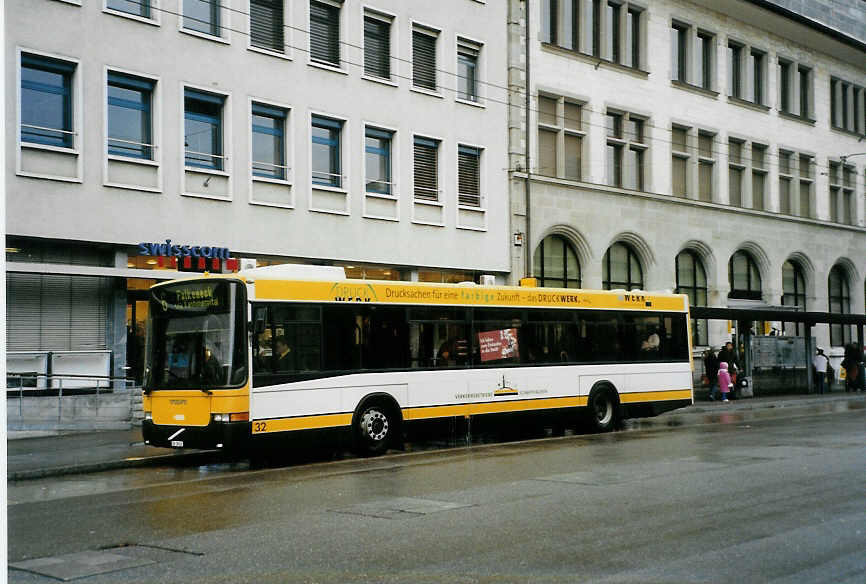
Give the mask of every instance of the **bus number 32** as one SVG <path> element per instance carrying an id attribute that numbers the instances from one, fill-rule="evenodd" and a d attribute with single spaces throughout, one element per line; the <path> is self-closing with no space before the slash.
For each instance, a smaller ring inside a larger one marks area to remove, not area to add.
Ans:
<path id="1" fill-rule="evenodd" d="M 262 432 L 266 432 L 267 422 L 263 421 L 258 421 L 253 423 L 253 432 L 255 433 Z"/>

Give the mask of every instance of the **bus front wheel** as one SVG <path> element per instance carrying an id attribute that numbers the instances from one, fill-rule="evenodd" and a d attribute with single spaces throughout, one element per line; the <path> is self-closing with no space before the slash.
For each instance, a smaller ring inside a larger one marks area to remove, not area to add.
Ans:
<path id="1" fill-rule="evenodd" d="M 377 456 L 385 453 L 393 439 L 398 427 L 398 421 L 390 408 L 381 403 L 372 403 L 363 407 L 356 419 L 355 428 L 355 441 L 356 449 L 362 456 Z"/>
<path id="2" fill-rule="evenodd" d="M 618 403 L 614 391 L 609 388 L 604 388 L 592 392 L 588 401 L 587 414 L 588 421 L 593 429 L 598 432 L 607 432 L 615 429 L 618 422 L 619 414 Z"/>

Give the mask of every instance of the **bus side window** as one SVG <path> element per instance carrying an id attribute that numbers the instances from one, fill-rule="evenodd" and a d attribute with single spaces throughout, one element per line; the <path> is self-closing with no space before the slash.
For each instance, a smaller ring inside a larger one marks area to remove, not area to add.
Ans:
<path id="1" fill-rule="evenodd" d="M 480 308 L 475 310 L 473 327 L 472 352 L 474 363 L 487 365 L 512 364 L 520 364 L 522 355 L 527 355 L 521 349 L 521 343 L 528 342 L 528 335 L 523 334 L 523 320 L 521 311 L 512 309 L 494 309 Z"/>
<path id="2" fill-rule="evenodd" d="M 253 370 L 254 374 L 268 374 L 272 372 L 272 366 L 271 359 L 273 352 L 273 330 L 272 323 L 270 319 L 270 312 L 266 306 L 255 307 L 253 323 L 260 321 L 264 322 L 264 330 L 258 333 L 253 330 Z"/>
<path id="3" fill-rule="evenodd" d="M 274 373 L 317 371 L 321 368 L 320 360 L 321 352 L 321 332 L 320 309 L 314 306 L 302 306 L 271 306 L 271 312 L 274 325 L 274 339 L 273 344 L 274 350 L 271 361 Z"/>
<path id="4" fill-rule="evenodd" d="M 408 309 L 408 336 L 409 366 L 413 368 L 451 367 L 468 365 L 470 358 L 465 309 L 457 309 L 437 307 Z"/>

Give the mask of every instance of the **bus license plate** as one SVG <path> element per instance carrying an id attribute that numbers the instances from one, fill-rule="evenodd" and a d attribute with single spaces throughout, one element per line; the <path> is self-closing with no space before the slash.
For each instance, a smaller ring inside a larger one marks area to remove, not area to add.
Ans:
<path id="1" fill-rule="evenodd" d="M 184 442 L 180 440 L 172 440 L 171 442 L 171 446 L 174 447 L 182 447 L 184 446 Z"/>

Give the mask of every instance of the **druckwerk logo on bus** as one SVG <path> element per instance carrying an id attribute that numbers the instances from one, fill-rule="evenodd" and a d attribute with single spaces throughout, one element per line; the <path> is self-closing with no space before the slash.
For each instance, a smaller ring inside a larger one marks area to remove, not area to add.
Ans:
<path id="1" fill-rule="evenodd" d="M 345 283 L 336 283 L 331 287 L 330 294 L 334 301 L 341 302 L 366 302 L 366 303 L 378 301 L 377 295 L 373 287 L 369 284 Z"/>

